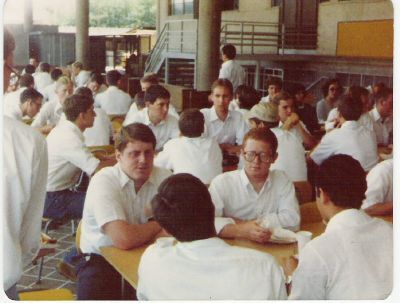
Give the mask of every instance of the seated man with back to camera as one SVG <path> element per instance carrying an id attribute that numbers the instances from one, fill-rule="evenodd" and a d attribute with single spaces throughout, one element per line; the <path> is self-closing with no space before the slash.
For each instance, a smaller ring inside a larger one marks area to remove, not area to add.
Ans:
<path id="1" fill-rule="evenodd" d="M 281 269 L 274 258 L 269 254 L 246 248 L 232 246 L 217 237 L 214 225 L 214 206 L 206 186 L 197 178 L 189 174 L 177 174 L 166 179 L 161 184 L 151 203 L 155 219 L 167 233 L 171 234 L 174 238 L 159 238 L 156 243 L 148 247 L 141 258 L 139 267 L 138 300 L 273 300 L 286 299 L 287 295 Z"/>
<path id="2" fill-rule="evenodd" d="M 216 222 L 215 222 L 218 235 L 224 238 L 243 238 L 262 243 L 269 241 L 272 233 L 269 228 L 264 228 L 258 223 L 263 222 L 272 228 L 279 227 L 294 230 L 298 230 L 300 223 L 299 207 L 293 184 L 288 178 L 284 172 L 277 170 L 270 170 L 270 166 L 277 159 L 277 138 L 269 129 L 258 128 L 249 130 L 244 139 L 241 154 L 244 159 L 244 169 L 223 173 L 212 180 L 209 190 L 215 207 Z"/>

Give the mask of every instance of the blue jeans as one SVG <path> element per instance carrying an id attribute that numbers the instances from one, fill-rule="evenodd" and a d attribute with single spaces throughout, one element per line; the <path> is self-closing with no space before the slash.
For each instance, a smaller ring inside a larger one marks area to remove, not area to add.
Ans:
<path id="1" fill-rule="evenodd" d="M 86 192 L 74 192 L 66 189 L 64 190 L 51 192 L 47 192 L 45 201 L 44 212 L 43 216 L 47 218 L 57 219 L 64 220 L 74 219 L 78 219 L 82 218 L 83 209 Z"/>

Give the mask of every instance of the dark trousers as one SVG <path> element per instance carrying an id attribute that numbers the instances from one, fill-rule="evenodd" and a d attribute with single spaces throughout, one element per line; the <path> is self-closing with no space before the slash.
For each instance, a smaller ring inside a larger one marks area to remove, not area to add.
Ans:
<path id="1" fill-rule="evenodd" d="M 122 277 L 102 256 L 95 254 L 91 254 L 89 260 L 81 262 L 78 266 L 78 279 L 77 300 L 122 300 L 127 299 L 132 300 L 136 300 L 136 291 L 129 284 L 125 282 L 124 287 L 124 299 L 121 294 L 122 284 Z"/>
<path id="2" fill-rule="evenodd" d="M 43 216 L 47 218 L 57 219 L 61 220 L 78 219 L 82 218 L 83 208 L 86 192 L 74 192 L 68 189 L 63 190 L 51 192 L 47 192 L 45 201 L 44 212 Z"/>

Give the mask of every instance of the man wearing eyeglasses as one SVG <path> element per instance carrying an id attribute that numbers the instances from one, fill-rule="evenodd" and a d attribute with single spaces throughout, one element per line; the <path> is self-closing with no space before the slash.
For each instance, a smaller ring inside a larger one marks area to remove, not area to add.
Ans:
<path id="1" fill-rule="evenodd" d="M 215 226 L 219 236 L 225 238 L 242 238 L 261 243 L 267 242 L 271 236 L 271 230 L 260 226 L 261 221 L 270 227 L 280 227 L 292 230 L 298 230 L 300 222 L 299 208 L 293 184 L 284 173 L 278 170 L 270 170 L 270 166 L 277 159 L 277 138 L 269 129 L 261 128 L 250 129 L 244 138 L 241 154 L 244 160 L 244 169 L 225 173 L 218 176 L 212 181 L 209 189 L 215 208 L 216 219 Z"/>

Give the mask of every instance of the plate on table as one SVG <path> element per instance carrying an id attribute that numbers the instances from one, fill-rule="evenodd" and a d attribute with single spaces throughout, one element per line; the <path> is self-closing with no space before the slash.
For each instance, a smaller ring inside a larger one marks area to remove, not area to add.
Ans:
<path id="1" fill-rule="evenodd" d="M 273 231 L 273 233 L 269 241 L 269 242 L 273 243 L 282 244 L 289 244 L 297 242 L 296 237 L 296 233 L 295 233 L 292 231 L 286 229 L 280 228 L 274 228 Z"/>

